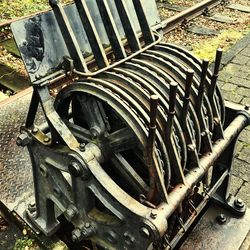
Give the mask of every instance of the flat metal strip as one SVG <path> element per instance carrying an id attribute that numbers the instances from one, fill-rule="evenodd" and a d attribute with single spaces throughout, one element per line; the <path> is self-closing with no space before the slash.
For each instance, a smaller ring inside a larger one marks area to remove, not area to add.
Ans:
<path id="1" fill-rule="evenodd" d="M 140 0 L 133 0 L 133 2 L 137 16 L 141 29 L 145 43 L 148 44 L 150 44 L 154 42 L 155 40 L 152 31 L 148 22 L 148 19 L 144 10 L 142 1 Z"/>
<path id="2" fill-rule="evenodd" d="M 61 5 L 62 4 L 56 2 L 51 3 L 51 5 L 62 34 L 64 40 L 71 57 L 74 61 L 75 67 L 80 70 L 86 72 L 88 71 L 88 69 L 84 58 L 77 40 L 70 23 L 64 9 Z"/>
<path id="3" fill-rule="evenodd" d="M 121 0 L 115 0 L 115 3 L 124 29 L 128 42 L 129 46 L 132 51 L 133 52 L 137 51 L 141 49 L 141 47 L 138 35 L 137 36 L 136 31 L 129 14 L 128 9 L 126 5 L 125 1 Z"/>
<path id="4" fill-rule="evenodd" d="M 85 0 L 77 0 L 73 1 L 75 2 L 79 15 L 84 27 L 86 33 L 88 37 L 89 43 L 90 45 L 97 64 L 99 68 L 103 68 L 109 65 L 109 63 L 104 49 L 94 23 Z"/>
<path id="5" fill-rule="evenodd" d="M 116 59 L 122 59 L 126 57 L 127 56 L 126 53 L 124 46 L 123 48 L 122 40 L 119 34 L 118 29 L 114 20 L 110 9 L 108 4 L 106 0 L 96 0 L 97 4 L 107 33 L 111 46 L 113 50 L 114 56 L 115 54 Z"/>

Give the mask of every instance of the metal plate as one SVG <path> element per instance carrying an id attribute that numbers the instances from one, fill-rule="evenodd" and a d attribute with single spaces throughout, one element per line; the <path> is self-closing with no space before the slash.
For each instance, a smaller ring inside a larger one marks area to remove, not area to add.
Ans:
<path id="1" fill-rule="evenodd" d="M 70 56 L 53 12 L 49 10 L 49 12 L 37 15 L 31 18 L 21 20 L 11 24 L 12 31 L 29 75 L 32 82 L 56 71 L 63 60 L 63 56 Z M 86 56 L 92 53 L 85 31 L 75 5 L 74 4 L 64 7 L 64 8 L 83 55 Z M 87 0 L 86 2 L 92 17 L 99 36 L 104 47 L 108 46 L 110 44 L 95 0 Z M 147 16 L 149 24 L 153 26 L 160 22 L 156 4 L 154 0 L 143 0 L 143 6 Z M 125 37 L 123 28 L 115 5 L 114 0 L 108 0 L 110 8 L 121 38 Z M 132 0 L 127 0 L 126 2 L 131 18 L 136 30 L 140 30 L 138 21 Z"/>
<path id="2" fill-rule="evenodd" d="M 211 205 L 208 210 L 204 215 L 197 225 L 190 234 L 186 240 L 180 248 L 180 250 L 200 249 L 207 250 L 227 249 L 234 250 L 238 250 L 241 246 L 247 235 L 250 229 L 250 210 L 248 209 L 243 217 L 239 218 L 234 217 L 233 215 L 224 209 L 216 205 Z M 220 224 L 216 221 L 216 217 L 222 213 L 226 216 L 227 220 L 224 224 Z"/>
<path id="3" fill-rule="evenodd" d="M 30 102 L 32 90 L 28 89 L 0 104 L 0 188 L 0 200 L 11 212 L 17 204 L 15 204 L 24 198 L 27 192 L 29 197 L 32 192 L 33 187 L 32 176 L 32 172 L 30 160 L 28 152 L 26 148 L 21 148 L 16 145 L 16 140 L 19 133 L 20 127 L 25 121 L 29 104 Z"/>

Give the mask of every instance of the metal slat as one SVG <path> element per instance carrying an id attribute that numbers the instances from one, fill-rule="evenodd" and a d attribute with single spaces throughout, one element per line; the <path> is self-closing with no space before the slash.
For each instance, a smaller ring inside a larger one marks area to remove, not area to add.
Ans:
<path id="1" fill-rule="evenodd" d="M 85 1 L 86 0 L 74 0 L 81 20 L 88 38 L 89 42 L 90 45 L 97 64 L 99 68 L 103 68 L 109 65 L 109 63 L 104 49 L 102 45 L 101 40 L 96 29 L 94 22 L 91 16 L 87 5 Z"/>
<path id="2" fill-rule="evenodd" d="M 62 34 L 66 45 L 71 57 L 74 61 L 76 68 L 85 72 L 89 71 L 88 70 L 87 66 L 85 61 L 78 43 L 68 19 L 64 10 L 61 4 L 56 1 L 52 0 L 49 1 L 49 2 L 52 8 L 56 18 Z"/>
<path id="3" fill-rule="evenodd" d="M 120 36 L 116 25 L 111 12 L 108 4 L 106 0 L 96 0 L 106 31 L 112 47 L 113 51 L 113 52 L 115 55 L 116 59 L 122 59 L 127 57 L 126 53 L 122 43 L 122 41 Z"/>
<path id="4" fill-rule="evenodd" d="M 155 40 L 151 29 L 149 24 L 144 10 L 142 4 L 141 0 L 133 0 L 133 2 L 137 16 L 141 29 L 144 39 L 144 40 L 146 44 L 150 44 L 154 42 Z"/>
<path id="5" fill-rule="evenodd" d="M 135 29 L 132 23 L 132 21 L 128 12 L 127 6 L 123 0 L 115 0 L 115 2 L 120 18 L 126 35 L 128 42 L 128 44 L 132 52 L 134 52 L 140 50 L 141 48 L 140 42 Z"/>

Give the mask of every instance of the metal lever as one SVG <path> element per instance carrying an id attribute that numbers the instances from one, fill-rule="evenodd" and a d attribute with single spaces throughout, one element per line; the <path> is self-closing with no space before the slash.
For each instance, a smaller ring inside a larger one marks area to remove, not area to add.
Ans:
<path id="1" fill-rule="evenodd" d="M 202 150 L 203 152 L 201 153 L 208 152 L 212 152 L 212 144 L 210 136 L 210 132 L 206 125 L 205 118 L 202 111 L 204 95 L 205 93 L 205 85 L 207 74 L 209 62 L 209 60 L 205 59 L 204 58 L 202 65 L 202 70 L 200 84 L 198 91 L 198 95 L 196 105 L 196 111 L 197 111 L 200 124 L 201 128 L 201 134 L 203 138 L 202 143 L 203 141 Z"/>
<path id="2" fill-rule="evenodd" d="M 187 116 L 189 107 L 190 100 L 190 96 L 191 88 L 193 81 L 194 71 L 190 69 L 188 69 L 186 73 L 186 77 L 185 90 L 185 94 L 183 102 L 183 110 L 182 119 L 183 125 L 186 125 Z"/>
<path id="3" fill-rule="evenodd" d="M 218 48 L 216 54 L 215 62 L 214 66 L 214 70 L 211 80 L 211 84 L 209 90 L 209 96 L 212 97 L 214 96 L 214 94 L 217 82 L 219 71 L 221 61 L 222 57 L 223 50 L 220 48 Z"/>
<path id="4" fill-rule="evenodd" d="M 175 113 L 176 97 L 178 84 L 175 82 L 171 82 L 170 85 L 170 89 L 169 106 L 167 124 L 167 133 L 166 131 L 167 139 L 166 137 L 167 142 L 165 143 L 171 143 L 172 147 L 171 146 L 169 150 L 169 154 L 171 161 L 171 163 L 176 167 L 172 168 L 174 169 L 175 177 L 176 177 L 174 181 L 178 183 L 184 183 L 184 175 L 177 149 L 175 144 L 174 137 L 173 129 Z"/>
<path id="5" fill-rule="evenodd" d="M 149 132 L 147 144 L 147 162 L 149 169 L 149 174 L 154 177 L 149 179 L 151 180 L 150 187 L 150 191 L 147 196 L 148 200 L 151 201 L 154 197 L 157 191 L 155 189 L 157 185 L 159 187 L 158 188 L 161 192 L 166 202 L 167 200 L 167 191 L 165 186 L 164 177 L 160 169 L 157 157 L 155 153 L 155 137 L 156 133 L 157 115 L 158 103 L 159 99 L 157 95 L 151 95 L 150 100 L 150 117 Z M 157 177 L 159 181 L 159 183 L 157 183 L 156 178 Z"/>
<path id="6" fill-rule="evenodd" d="M 215 102 L 215 96 L 214 96 L 217 83 L 218 76 L 219 74 L 219 70 L 223 52 L 221 48 L 217 49 L 215 61 L 214 70 L 211 80 L 211 84 L 209 88 L 209 91 L 208 96 L 212 107 L 214 119 L 214 135 L 213 139 L 215 140 L 224 138 L 224 134 L 223 129 L 220 118 L 218 109 Z"/>
<path id="7" fill-rule="evenodd" d="M 187 143 L 187 146 L 189 154 L 188 155 L 191 162 L 190 163 L 191 166 L 198 166 L 199 162 L 199 159 L 197 149 L 194 141 L 191 135 L 192 134 L 189 127 L 187 125 L 187 117 L 189 108 L 190 100 L 190 94 L 193 81 L 194 73 L 194 71 L 190 69 L 188 69 L 186 73 L 185 96 L 184 94 L 183 106 L 182 121 L 182 125 L 185 135 Z"/>

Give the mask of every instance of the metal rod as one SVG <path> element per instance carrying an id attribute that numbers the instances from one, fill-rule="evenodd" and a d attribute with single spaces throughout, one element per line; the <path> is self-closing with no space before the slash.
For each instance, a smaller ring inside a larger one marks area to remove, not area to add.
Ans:
<path id="1" fill-rule="evenodd" d="M 193 81 L 194 73 L 194 71 L 190 69 L 188 69 L 186 73 L 185 93 L 183 103 L 182 122 L 183 131 L 184 131 L 187 144 L 188 152 L 189 152 L 188 156 L 191 162 L 190 161 L 190 165 L 191 167 L 198 166 L 199 162 L 198 154 L 197 150 L 196 145 L 192 138 L 190 128 L 186 125 L 188 124 L 187 119 L 188 112 L 189 110 L 190 98 L 190 94 Z"/>
<path id="2" fill-rule="evenodd" d="M 203 142 L 202 146 L 201 153 L 210 152 L 212 151 L 212 142 L 210 136 L 210 132 L 208 128 L 207 127 L 204 116 L 202 110 L 203 106 L 203 102 L 205 90 L 205 85 L 207 74 L 209 62 L 207 59 L 204 59 L 202 65 L 202 69 L 200 83 L 198 91 L 198 94 L 196 102 L 196 111 L 198 115 L 199 120 L 201 129 L 201 134 L 203 138 L 202 142 Z"/>
<path id="3" fill-rule="evenodd" d="M 225 130 L 224 135 L 224 139 L 220 139 L 216 141 L 213 145 L 213 152 L 205 155 L 201 157 L 199 166 L 189 171 L 185 178 L 185 184 L 180 184 L 175 187 L 171 192 L 168 197 L 168 204 L 162 203 L 158 208 L 161 212 L 161 219 L 168 219 L 175 210 L 184 199 L 188 193 L 192 190 L 193 186 L 201 180 L 204 175 L 209 169 L 209 168 L 213 166 L 215 161 L 220 157 L 223 152 L 228 146 L 239 134 L 249 123 L 250 119 L 250 115 L 244 114 L 239 114 L 230 124 Z"/>
<path id="4" fill-rule="evenodd" d="M 202 65 L 202 69 L 200 83 L 198 91 L 198 95 L 197 99 L 196 108 L 197 110 L 201 110 L 202 109 L 203 101 L 205 90 L 205 85 L 207 74 L 209 64 L 209 60 L 205 59 L 204 58 Z"/>
<path id="5" fill-rule="evenodd" d="M 141 45 L 139 40 L 139 36 L 138 36 L 134 27 L 132 23 L 133 23 L 130 17 L 126 4 L 124 0 L 115 0 L 115 2 L 120 18 L 126 35 L 128 42 L 128 44 L 132 52 L 133 52 L 137 51 L 141 49 Z"/>
<path id="6" fill-rule="evenodd" d="M 75 64 L 74 66 L 79 70 L 86 72 L 88 72 L 87 64 L 86 63 L 76 38 L 74 34 L 70 24 L 63 7 L 62 6 L 58 1 L 53 0 L 49 0 L 49 2 L 52 8 L 59 26 L 66 45 L 70 54 L 71 58 L 73 59 Z"/>
<path id="7" fill-rule="evenodd" d="M 92 18 L 85 0 L 74 0 L 81 20 L 84 28 L 86 32 L 93 54 L 96 60 L 96 64 L 97 64 L 99 68 L 103 68 L 109 65 L 109 64 L 105 51 L 103 47 L 99 36 Z"/>
<path id="8" fill-rule="evenodd" d="M 186 124 L 187 116 L 189 107 L 190 99 L 190 94 L 193 81 L 194 73 L 194 71 L 190 69 L 188 69 L 186 73 L 186 78 L 185 89 L 185 93 L 183 103 L 183 107 L 182 120 L 182 124 Z"/>
<path id="9" fill-rule="evenodd" d="M 184 183 L 184 175 L 181 164 L 179 155 L 178 154 L 175 142 L 173 136 L 173 127 L 175 112 L 176 99 L 177 91 L 178 84 L 175 82 L 171 82 L 170 85 L 169 102 L 169 106 L 167 123 L 167 127 L 166 136 L 167 136 L 166 141 L 167 143 L 171 143 L 172 147 L 169 148 L 169 153 L 171 161 L 171 162 L 175 167 L 174 166 L 175 182 L 178 183 Z"/>
<path id="10" fill-rule="evenodd" d="M 138 20 L 140 25 L 144 40 L 146 44 L 150 44 L 154 42 L 155 40 L 155 39 L 152 32 L 151 28 L 149 24 L 144 10 L 142 4 L 141 0 L 133 0 L 134 7 L 137 15 Z"/>
<path id="11" fill-rule="evenodd" d="M 124 47 L 120 36 L 115 22 L 114 20 L 108 4 L 106 0 L 96 0 L 102 19 L 107 34 L 112 48 L 113 48 L 113 52 L 116 58 L 117 59 L 121 59 L 126 57 L 126 52 Z"/>
<path id="12" fill-rule="evenodd" d="M 214 121 L 214 139 L 224 138 L 223 137 L 224 135 L 223 128 L 220 117 L 219 113 L 218 108 L 215 101 L 214 96 L 218 78 L 221 60 L 222 58 L 222 54 L 223 52 L 221 48 L 220 48 L 218 49 L 217 49 L 214 67 L 214 71 L 211 79 L 211 83 L 209 87 L 208 95 L 211 105 L 213 111 Z"/>
<path id="13" fill-rule="evenodd" d="M 149 169 L 149 173 L 152 178 L 150 178 L 151 183 L 150 184 L 150 191 L 147 196 L 150 202 L 153 199 L 156 192 L 155 188 L 158 187 L 163 199 L 167 202 L 167 191 L 164 180 L 163 174 L 161 171 L 159 166 L 158 159 L 155 154 L 155 137 L 156 133 L 157 117 L 157 113 L 159 98 L 157 95 L 151 95 L 150 100 L 150 115 L 149 134 L 147 144 L 147 164 Z M 157 183 L 156 178 L 158 179 L 159 183 Z"/>
<path id="14" fill-rule="evenodd" d="M 155 193 L 156 184 L 156 180 L 155 179 L 156 175 L 154 166 L 154 162 L 153 158 L 155 146 L 155 137 L 156 131 L 157 117 L 158 97 L 157 95 L 152 95 L 150 98 L 150 117 L 149 130 L 147 142 L 146 157 L 147 161 L 147 165 L 149 169 L 149 173 L 152 178 L 150 178 L 150 191 L 147 198 L 150 200 L 152 200 Z"/>
<path id="15" fill-rule="evenodd" d="M 217 48 L 215 62 L 214 66 L 214 70 L 211 80 L 211 84 L 209 90 L 209 96 L 212 97 L 214 96 L 214 94 L 216 86 L 219 73 L 219 70 L 222 57 L 223 50 L 220 47 L 218 50 Z"/>

